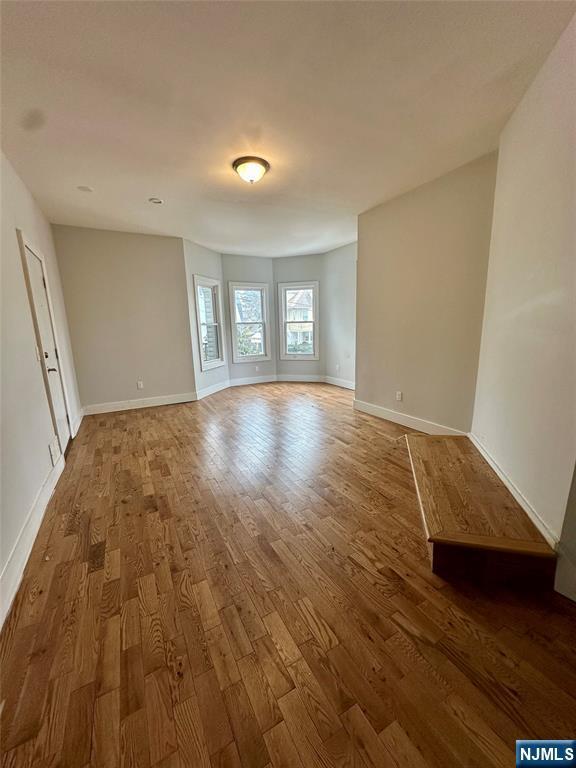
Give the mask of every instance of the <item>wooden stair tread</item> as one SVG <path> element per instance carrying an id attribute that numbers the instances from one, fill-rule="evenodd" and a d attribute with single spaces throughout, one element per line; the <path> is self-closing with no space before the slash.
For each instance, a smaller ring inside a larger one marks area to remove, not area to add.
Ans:
<path id="1" fill-rule="evenodd" d="M 555 559 L 556 554 L 512 495 L 467 436 L 445 436 L 409 434 L 406 438 L 427 538 L 431 543 L 536 556 Z"/>

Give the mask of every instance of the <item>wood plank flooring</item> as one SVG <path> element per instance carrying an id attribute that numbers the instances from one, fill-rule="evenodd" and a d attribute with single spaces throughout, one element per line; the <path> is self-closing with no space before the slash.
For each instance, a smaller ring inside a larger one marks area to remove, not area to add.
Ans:
<path id="1" fill-rule="evenodd" d="M 445 436 L 414 434 L 406 436 L 424 521 L 429 541 L 480 548 L 501 550 L 554 558 L 555 553 L 521 507 L 469 439 L 465 436 Z"/>
<path id="2" fill-rule="evenodd" d="M 196 403 L 86 417 L 72 447 L 65 470 L 48 509 L 1 640 L 2 766 L 168 768 L 430 768 L 512 766 L 515 738 L 572 738 L 576 730 L 576 607 L 554 593 L 524 596 L 444 581 L 430 572 L 403 428 L 352 410 L 352 393 L 327 385 L 271 384 L 226 390 Z"/>

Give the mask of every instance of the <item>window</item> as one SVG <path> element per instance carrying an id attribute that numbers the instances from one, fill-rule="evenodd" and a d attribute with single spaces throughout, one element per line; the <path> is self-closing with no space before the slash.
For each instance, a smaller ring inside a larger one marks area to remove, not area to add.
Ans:
<path id="1" fill-rule="evenodd" d="M 232 332 L 233 359 L 235 363 L 250 362 L 270 359 L 270 346 L 268 316 L 268 288 L 266 284 L 252 283 L 230 283 L 229 287 L 230 295 L 230 312 Z"/>
<path id="2" fill-rule="evenodd" d="M 221 318 L 222 314 L 221 307 L 221 283 L 217 280 L 195 275 L 194 280 L 196 295 L 196 306 L 201 366 L 202 370 L 207 370 L 225 365 Z"/>
<path id="3" fill-rule="evenodd" d="M 318 282 L 309 282 L 305 283 L 279 283 L 280 328 L 281 342 L 281 359 L 319 360 L 318 333 Z"/>

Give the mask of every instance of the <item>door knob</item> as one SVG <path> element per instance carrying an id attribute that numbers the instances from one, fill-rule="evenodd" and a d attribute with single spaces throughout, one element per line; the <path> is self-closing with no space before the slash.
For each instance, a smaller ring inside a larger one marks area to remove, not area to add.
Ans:
<path id="1" fill-rule="evenodd" d="M 47 372 L 57 372 L 57 368 L 53 368 L 49 367 L 47 370 Z"/>

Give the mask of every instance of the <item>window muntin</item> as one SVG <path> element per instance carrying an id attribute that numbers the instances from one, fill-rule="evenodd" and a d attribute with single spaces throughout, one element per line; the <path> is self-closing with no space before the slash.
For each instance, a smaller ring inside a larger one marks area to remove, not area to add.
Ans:
<path id="1" fill-rule="evenodd" d="M 267 318 L 268 296 L 266 284 L 248 284 L 230 283 L 230 299 L 233 351 L 234 363 L 251 362 L 270 359 L 270 348 L 269 331 Z"/>
<path id="2" fill-rule="evenodd" d="M 309 283 L 279 284 L 280 323 L 281 341 L 281 359 L 315 360 L 319 359 L 318 336 L 318 282 L 310 282 Z"/>
<path id="3" fill-rule="evenodd" d="M 196 298 L 197 321 L 200 353 L 201 369 L 206 370 L 224 365 L 224 348 L 222 335 L 221 312 L 221 286 L 218 280 L 195 275 L 194 279 Z"/>

